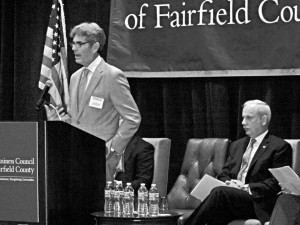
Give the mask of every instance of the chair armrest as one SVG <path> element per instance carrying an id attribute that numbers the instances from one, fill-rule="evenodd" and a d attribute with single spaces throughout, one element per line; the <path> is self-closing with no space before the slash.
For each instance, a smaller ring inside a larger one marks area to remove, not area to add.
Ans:
<path id="1" fill-rule="evenodd" d="M 183 225 L 194 211 L 194 210 L 177 209 L 172 209 L 172 211 L 173 211 L 183 214 L 183 215 L 179 217 L 178 221 L 178 225 Z"/>

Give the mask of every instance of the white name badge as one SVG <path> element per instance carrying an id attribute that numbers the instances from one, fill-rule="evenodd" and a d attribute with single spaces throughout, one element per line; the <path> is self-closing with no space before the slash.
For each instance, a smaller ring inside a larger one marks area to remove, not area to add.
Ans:
<path id="1" fill-rule="evenodd" d="M 104 99 L 99 97 L 91 96 L 90 103 L 89 101 L 89 106 L 92 107 L 100 109 L 102 109 L 104 101 Z"/>

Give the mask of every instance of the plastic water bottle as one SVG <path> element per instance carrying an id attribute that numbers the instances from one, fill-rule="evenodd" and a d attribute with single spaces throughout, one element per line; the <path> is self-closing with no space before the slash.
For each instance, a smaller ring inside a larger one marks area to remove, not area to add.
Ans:
<path id="1" fill-rule="evenodd" d="M 141 185 L 139 189 L 138 190 L 138 212 L 139 216 L 147 216 L 148 212 L 148 203 L 147 205 L 148 199 L 148 191 L 146 187 L 145 188 L 145 183 L 141 183 Z"/>
<path id="2" fill-rule="evenodd" d="M 131 183 L 126 183 L 127 186 L 126 186 L 124 190 L 123 201 L 123 214 L 126 215 L 131 215 L 133 214 L 134 206 L 134 190 L 131 185 Z"/>
<path id="3" fill-rule="evenodd" d="M 117 180 L 116 185 L 114 192 L 114 213 L 118 215 L 122 214 L 122 199 L 123 193 L 122 182 Z"/>
<path id="4" fill-rule="evenodd" d="M 104 209 L 105 213 L 113 213 L 114 209 L 113 211 L 113 191 L 112 182 L 110 181 L 108 181 L 106 186 L 105 189 L 105 202 Z"/>
<path id="5" fill-rule="evenodd" d="M 150 189 L 149 192 L 149 216 L 158 216 L 159 212 L 159 192 L 156 186 L 156 184 L 152 184 Z"/>

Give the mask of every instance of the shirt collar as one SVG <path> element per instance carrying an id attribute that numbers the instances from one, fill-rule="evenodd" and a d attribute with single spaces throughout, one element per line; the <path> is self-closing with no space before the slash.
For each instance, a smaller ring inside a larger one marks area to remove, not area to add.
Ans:
<path id="1" fill-rule="evenodd" d="M 99 64 L 101 63 L 102 59 L 99 55 L 98 55 L 95 60 L 91 63 L 90 64 L 87 68 L 86 66 L 87 69 L 93 73 L 94 73 L 94 72 Z"/>
<path id="2" fill-rule="evenodd" d="M 259 146 L 267 134 L 268 132 L 268 130 L 266 131 L 257 137 L 253 139 L 255 139 L 257 141 L 253 144 Z"/>

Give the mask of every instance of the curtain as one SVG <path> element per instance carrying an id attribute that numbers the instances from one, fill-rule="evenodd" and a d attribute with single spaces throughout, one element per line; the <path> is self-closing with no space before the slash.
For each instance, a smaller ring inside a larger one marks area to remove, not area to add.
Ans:
<path id="1" fill-rule="evenodd" d="M 265 101 L 270 105 L 272 113 L 271 123 L 269 129 L 273 134 L 283 138 L 300 138 L 300 93 L 299 89 L 300 81 L 300 77 L 296 76 L 290 76 L 288 77 L 252 77 L 230 78 L 208 78 L 152 79 L 134 78 L 129 79 L 132 91 L 142 115 L 141 132 L 144 136 L 151 137 L 167 137 L 172 140 L 170 164 L 170 172 L 168 188 L 171 188 L 177 177 L 180 172 L 180 166 L 184 156 L 186 144 L 189 138 L 204 138 L 211 137 L 228 138 L 233 141 L 246 136 L 241 124 L 242 120 L 242 107 L 244 102 L 248 100 L 257 99 Z"/>
<path id="2" fill-rule="evenodd" d="M 274 76 L 272 77 L 244 77 L 198 78 L 128 78 L 132 93 L 140 110 L 142 117 L 140 132 L 143 137 L 169 137 L 172 142 L 171 149 L 168 190 L 170 190 L 180 172 L 180 167 L 184 156 L 186 144 L 189 138 L 200 138 L 213 137 L 228 138 L 233 141 L 245 136 L 241 123 L 242 106 L 245 101 L 253 99 L 260 99 L 270 104 L 272 115 L 270 130 L 273 134 L 283 138 L 300 138 L 300 76 Z M 15 1 L 1 0 L 1 13 L 0 20 L 1 32 L 0 49 L 1 53 L 0 66 L 0 121 L 45 121 L 45 115 L 44 111 L 39 112 L 35 111 L 35 105 L 42 91 L 37 88 L 38 84 L 46 32 L 51 8 L 52 0 L 42 1 L 35 0 Z M 65 0 L 65 9 L 67 32 L 74 26 L 84 21 L 93 21 L 98 23 L 108 36 L 110 0 Z M 80 66 L 75 63 L 72 51 L 68 48 L 68 69 L 70 74 L 76 71 Z M 106 59 L 107 46 L 105 46 L 101 56 Z"/>

